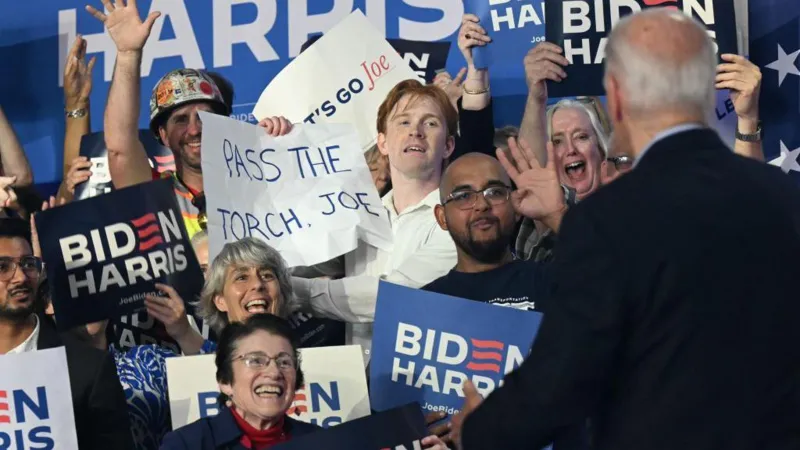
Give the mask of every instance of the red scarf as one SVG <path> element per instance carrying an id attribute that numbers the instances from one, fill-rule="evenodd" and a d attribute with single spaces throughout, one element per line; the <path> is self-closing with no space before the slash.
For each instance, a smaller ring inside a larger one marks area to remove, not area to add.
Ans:
<path id="1" fill-rule="evenodd" d="M 285 421 L 283 416 L 275 426 L 265 430 L 259 430 L 253 427 L 238 414 L 233 407 L 230 410 L 239 428 L 244 433 L 239 443 L 248 449 L 259 450 L 264 450 L 281 443 L 288 441 L 290 437 L 284 430 Z"/>

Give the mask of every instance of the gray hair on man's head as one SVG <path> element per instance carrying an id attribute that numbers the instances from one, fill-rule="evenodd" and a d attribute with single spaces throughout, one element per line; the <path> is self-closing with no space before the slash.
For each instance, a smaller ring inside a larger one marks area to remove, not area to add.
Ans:
<path id="1" fill-rule="evenodd" d="M 253 267 L 272 270 L 279 284 L 280 290 L 280 299 L 275 299 L 278 303 L 275 315 L 285 318 L 288 314 L 289 304 L 293 298 L 293 291 L 290 272 L 285 261 L 278 251 L 258 239 L 248 237 L 235 242 L 227 243 L 213 261 L 209 269 L 208 276 L 200 297 L 199 312 L 204 322 L 208 324 L 218 335 L 228 323 L 227 314 L 217 308 L 214 301 L 216 297 L 222 295 L 228 270 L 237 267 Z"/>
<path id="2" fill-rule="evenodd" d="M 552 139 L 553 131 L 553 117 L 558 110 L 565 109 L 576 109 L 584 112 L 588 117 L 597 140 L 597 144 L 602 158 L 605 158 L 608 153 L 608 138 L 598 117 L 594 110 L 584 102 L 571 99 L 563 99 L 558 102 L 547 109 L 547 127 L 548 139 Z"/>
<path id="3" fill-rule="evenodd" d="M 679 11 L 662 8 L 653 8 L 627 16 L 618 22 L 610 34 L 606 48 L 605 65 L 606 75 L 613 75 L 618 82 L 622 91 L 626 93 L 627 106 L 634 114 L 643 114 L 669 108 L 693 113 L 706 117 L 714 107 L 716 99 L 715 81 L 717 61 L 715 47 L 704 28 L 698 21 Z M 697 52 L 681 62 L 655 56 L 649 48 L 631 43 L 628 31 L 633 19 L 660 15 L 697 28 L 703 37 Z"/>

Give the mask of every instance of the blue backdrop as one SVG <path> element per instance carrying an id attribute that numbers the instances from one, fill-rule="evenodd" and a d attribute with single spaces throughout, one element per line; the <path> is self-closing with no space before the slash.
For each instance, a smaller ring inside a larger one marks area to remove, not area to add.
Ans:
<path id="1" fill-rule="evenodd" d="M 173 68 L 190 67 L 217 71 L 232 80 L 236 90 L 235 115 L 246 117 L 264 87 L 299 51 L 301 45 L 309 36 L 327 30 L 355 8 L 360 8 L 372 22 L 390 38 L 426 41 L 451 40 L 448 70 L 454 75 L 465 64 L 454 41 L 466 6 L 474 12 L 479 0 L 139 0 L 139 7 L 143 15 L 153 8 L 162 12 L 146 51 L 143 67 L 141 128 L 147 125 L 147 96 L 160 76 Z M 87 37 L 90 56 L 98 56 L 92 100 L 92 126 L 95 131 L 102 129 L 102 115 L 114 61 L 114 45 L 103 32 L 102 25 L 83 10 L 87 0 L 25 0 L 5 3 L 0 20 L 0 103 L 14 126 L 33 166 L 37 184 L 60 182 L 64 121 L 63 117 L 62 68 L 68 44 L 77 32 Z M 789 125 L 798 123 L 800 115 L 800 80 L 795 59 L 783 61 L 787 69 L 793 67 L 779 87 L 778 70 L 767 67 L 778 60 L 778 42 L 789 56 L 800 48 L 800 3 L 796 0 L 749 0 L 750 18 L 751 58 L 761 66 L 764 76 L 762 98 L 763 112 L 765 121 L 765 152 L 769 159 L 779 156 L 781 141 L 786 147 L 787 155 L 800 146 L 800 132 Z M 538 10 L 542 0 L 516 0 L 496 3 L 492 9 L 518 26 L 525 17 L 525 31 L 515 33 L 528 41 L 535 40 L 540 26 L 525 8 Z M 509 94 L 494 98 L 496 124 L 518 124 L 524 104 L 524 95 L 498 91 L 494 94 Z M 507 75 L 496 73 L 493 77 L 507 85 Z M 91 0 L 95 7 L 103 6 L 99 0 Z"/>

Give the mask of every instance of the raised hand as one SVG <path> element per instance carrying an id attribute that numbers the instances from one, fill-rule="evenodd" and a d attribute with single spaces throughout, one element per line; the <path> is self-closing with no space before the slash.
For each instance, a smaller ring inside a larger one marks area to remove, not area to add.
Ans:
<path id="1" fill-rule="evenodd" d="M 758 121 L 758 107 L 759 93 L 762 76 L 760 68 L 742 56 L 734 54 L 724 54 L 720 56 L 725 63 L 719 64 L 717 68 L 716 89 L 729 89 L 731 99 L 738 117 L 742 119 L 754 121 Z"/>
<path id="2" fill-rule="evenodd" d="M 438 73 L 432 83 L 445 92 L 453 105 L 456 106 L 458 100 L 462 95 L 462 85 L 467 72 L 467 68 L 462 68 L 458 73 L 454 79 L 446 71 Z"/>
<path id="3" fill-rule="evenodd" d="M 65 67 L 64 78 L 64 87 L 65 105 L 66 109 L 70 111 L 87 107 L 92 87 L 92 71 L 96 61 L 96 57 L 92 57 L 87 64 L 86 57 L 87 42 L 79 35 L 78 35 L 67 59 Z"/>
<path id="4" fill-rule="evenodd" d="M 42 257 L 40 243 L 37 229 L 35 221 L 35 213 L 30 215 L 31 239 L 31 243 L 33 255 L 40 258 Z M 43 211 L 59 206 L 63 206 L 66 202 L 63 198 L 57 201 L 55 197 L 51 196 L 48 201 L 43 202 L 41 209 Z"/>
<path id="5" fill-rule="evenodd" d="M 71 164 L 67 176 L 64 181 L 68 192 L 74 195 L 75 188 L 78 184 L 88 181 L 92 174 L 90 170 L 92 163 L 86 156 L 80 156 L 74 159 Z"/>
<path id="6" fill-rule="evenodd" d="M 542 167 L 530 147 L 522 139 L 518 140 L 512 137 L 508 141 L 512 162 L 504 150 L 497 150 L 497 158 L 515 184 L 518 189 L 511 194 L 512 205 L 518 213 L 535 220 L 540 220 L 550 227 L 557 227 L 566 208 L 564 200 L 564 192 L 560 184 L 555 162 L 554 151 L 552 142 L 547 141 L 547 163 Z M 557 224 L 548 223 L 550 219 L 557 219 Z"/>
<path id="7" fill-rule="evenodd" d="M 104 13 L 89 5 L 86 6 L 86 10 L 97 19 L 103 22 L 116 46 L 118 53 L 137 52 L 142 50 L 149 36 L 156 19 L 160 16 L 161 12 L 151 12 L 144 21 L 141 20 L 136 0 L 128 0 L 126 5 L 126 0 L 117 0 L 112 4 L 111 0 L 101 0 L 108 14 Z"/>
<path id="8" fill-rule="evenodd" d="M 0 207 L 16 209 L 17 196 L 13 186 L 16 181 L 16 176 L 7 177 L 3 176 L 0 176 Z"/>
<path id="9" fill-rule="evenodd" d="M 176 340 L 180 341 L 191 329 L 183 300 L 174 288 L 160 283 L 156 283 L 155 288 L 167 295 L 158 297 L 150 295 L 145 296 L 145 305 L 148 315 L 162 322 L 165 326 L 167 333 Z"/>
<path id="10" fill-rule="evenodd" d="M 526 81 L 529 89 L 529 96 L 541 102 L 546 102 L 548 97 L 546 84 L 546 80 L 561 82 L 567 75 L 563 68 L 570 63 L 563 55 L 563 49 L 557 45 L 547 42 L 541 42 L 531 49 L 524 58 L 524 65 L 526 77 Z"/>
<path id="11" fill-rule="evenodd" d="M 491 42 L 491 39 L 486 32 L 485 29 L 478 24 L 479 18 L 473 14 L 465 14 L 462 18 L 462 24 L 458 36 L 458 46 L 467 63 L 468 67 L 474 67 L 474 62 L 472 54 L 473 47 L 480 46 L 484 46 Z"/>
<path id="12" fill-rule="evenodd" d="M 482 396 L 478 392 L 471 380 L 464 381 L 463 390 L 465 397 L 465 401 L 460 412 L 453 416 L 451 423 L 452 430 L 450 435 L 451 441 L 455 443 L 458 449 L 462 449 L 461 436 L 464 423 L 466 419 L 473 411 L 479 407 L 483 400 Z"/>

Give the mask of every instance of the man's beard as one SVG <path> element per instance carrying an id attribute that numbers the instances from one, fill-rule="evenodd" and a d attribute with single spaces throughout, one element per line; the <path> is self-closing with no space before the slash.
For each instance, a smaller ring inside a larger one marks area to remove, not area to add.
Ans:
<path id="1" fill-rule="evenodd" d="M 29 318 L 35 311 L 36 307 L 36 301 L 32 301 L 26 306 L 15 308 L 9 308 L 5 306 L 0 306 L 0 319 L 3 319 L 16 322 L 19 321 L 23 321 Z"/>
<path id="2" fill-rule="evenodd" d="M 513 227 L 504 230 L 498 220 L 498 236 L 492 239 L 481 241 L 474 239 L 471 227 L 467 228 L 466 236 L 451 232 L 451 236 L 456 246 L 480 263 L 487 264 L 492 264 L 501 262 L 505 257 L 511 242 L 511 237 L 514 231 Z"/>

